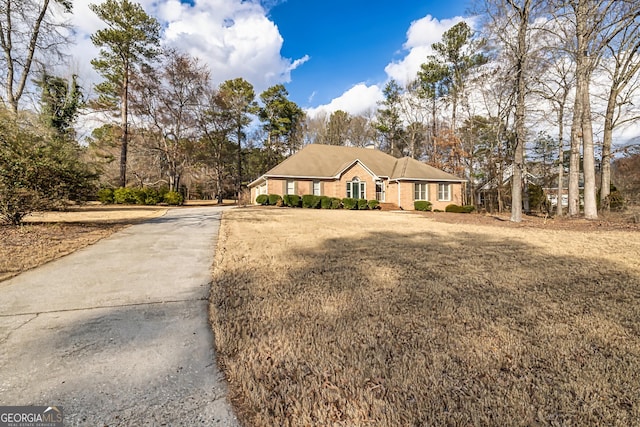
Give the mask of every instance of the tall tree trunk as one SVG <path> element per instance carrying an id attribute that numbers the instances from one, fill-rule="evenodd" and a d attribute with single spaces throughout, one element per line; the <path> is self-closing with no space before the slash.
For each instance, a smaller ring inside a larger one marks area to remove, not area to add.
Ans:
<path id="1" fill-rule="evenodd" d="M 584 193 L 584 215 L 586 219 L 598 219 L 596 193 L 595 164 L 595 155 L 589 93 L 589 82 L 587 78 L 583 95 L 583 102 L 584 108 L 582 116 L 583 150 Z"/>
<path id="2" fill-rule="evenodd" d="M 563 215 L 563 208 L 562 203 L 564 187 L 564 142 L 563 138 L 564 126 L 563 119 L 564 121 L 564 107 L 561 107 L 558 116 L 558 130 L 559 134 L 558 141 L 558 179 L 557 204 L 556 208 L 557 216 L 560 217 Z"/>
<path id="3" fill-rule="evenodd" d="M 579 56 L 582 60 L 578 80 L 582 79 L 582 84 L 576 85 L 579 92 L 576 97 L 581 99 L 582 104 L 580 125 L 582 134 L 583 152 L 583 163 L 584 185 L 583 195 L 584 201 L 584 216 L 588 219 L 597 219 L 596 187 L 595 178 L 595 155 L 592 124 L 591 114 L 590 93 L 590 83 L 591 73 L 590 60 L 587 55 L 587 48 L 585 37 L 579 37 L 578 48 Z M 577 20 L 582 21 L 582 28 L 586 28 L 587 24 L 586 10 Z"/>
<path id="4" fill-rule="evenodd" d="M 515 4 L 512 4 L 520 19 L 518 31 L 518 45 L 516 55 L 516 97 L 515 120 L 516 139 L 514 153 L 514 160 L 512 168 L 512 189 L 511 222 L 521 222 L 522 218 L 522 183 L 524 168 L 524 151 L 526 139 L 526 125 L 525 121 L 526 107 L 526 83 L 525 72 L 527 65 L 527 37 L 530 9 L 531 11 L 531 0 L 524 0 L 522 6 L 518 8 Z"/>
<path id="5" fill-rule="evenodd" d="M 242 128 L 239 119 L 238 122 L 237 134 L 238 152 L 238 159 L 237 157 L 238 166 L 237 186 L 238 201 L 239 199 L 242 188 L 242 151 L 241 144 L 242 132 Z"/>
<path id="6" fill-rule="evenodd" d="M 580 149 L 582 137 L 582 124 L 583 106 L 581 94 L 583 90 L 581 88 L 584 83 L 583 73 L 579 73 L 578 69 L 584 66 L 582 61 L 578 60 L 576 66 L 576 72 L 577 82 L 571 131 L 569 175 L 568 202 L 568 212 L 569 216 L 576 216 L 580 213 L 579 198 L 580 157 Z"/>
<path id="7" fill-rule="evenodd" d="M 600 196 L 600 206 L 602 210 L 609 211 L 610 209 L 609 199 L 611 182 L 611 157 L 612 137 L 614 125 L 614 118 L 617 96 L 616 91 L 612 88 L 609 98 L 606 110 L 605 117 L 603 135 L 603 141 L 601 165 Z"/>
<path id="8" fill-rule="evenodd" d="M 123 93 L 121 107 L 121 126 L 122 130 L 121 143 L 120 170 L 120 176 L 119 178 L 121 187 L 126 187 L 127 160 L 128 144 L 129 137 L 128 130 L 128 98 L 129 76 L 129 65 L 125 63 L 123 81 Z"/>

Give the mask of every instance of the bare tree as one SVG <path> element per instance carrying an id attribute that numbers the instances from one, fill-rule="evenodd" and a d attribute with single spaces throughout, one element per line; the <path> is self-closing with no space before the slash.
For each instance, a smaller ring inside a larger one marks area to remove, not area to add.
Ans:
<path id="1" fill-rule="evenodd" d="M 522 182 L 525 169 L 524 158 L 525 146 L 527 139 L 526 114 L 527 110 L 526 100 L 528 92 L 527 85 L 530 73 L 529 65 L 532 55 L 531 35 L 533 31 L 532 22 L 537 16 L 537 11 L 544 5 L 542 0 L 485 0 L 485 10 L 490 20 L 490 28 L 494 39 L 498 40 L 504 55 L 510 63 L 511 84 L 514 96 L 515 132 L 515 146 L 513 152 L 511 208 L 511 222 L 522 222 Z"/>
<path id="2" fill-rule="evenodd" d="M 3 79 L 5 96 L 2 100 L 16 113 L 18 109 L 20 100 L 25 92 L 33 66 L 41 61 L 45 52 L 49 57 L 61 55 L 59 47 L 69 42 L 65 30 L 69 26 L 54 15 L 58 12 L 72 13 L 72 0 L 0 0 L 0 46 L 3 52 L 3 56 L 0 60 L 0 75 Z"/>
<path id="3" fill-rule="evenodd" d="M 162 64 L 158 70 L 147 67 L 132 81 L 135 90 L 131 91 L 131 110 L 146 121 L 142 125 L 146 130 L 147 143 L 150 147 L 163 162 L 171 191 L 178 191 L 181 177 L 189 161 L 189 148 L 199 137 L 197 122 L 199 99 L 205 94 L 209 79 L 208 70 L 195 59 L 187 55 L 170 49 L 163 56 Z"/>
<path id="4" fill-rule="evenodd" d="M 609 210 L 609 198 L 611 182 L 611 165 L 613 132 L 615 127 L 639 118 L 635 115 L 626 117 L 621 110 L 622 107 L 631 103 L 630 98 L 638 89 L 638 84 L 633 84 L 640 70 L 640 21 L 637 14 L 640 9 L 640 4 L 634 3 L 625 3 L 626 7 L 636 9 L 627 16 L 628 23 L 618 35 L 610 40 L 606 47 L 605 57 L 607 66 L 602 67 L 605 73 L 609 75 L 610 83 L 607 99 L 607 105 L 604 117 L 603 144 L 602 151 L 600 193 L 601 209 Z"/>
<path id="5" fill-rule="evenodd" d="M 579 165 L 580 147 L 582 147 L 584 182 L 584 215 L 588 220 L 597 218 L 595 170 L 595 156 L 592 113 L 590 97 L 592 76 L 608 45 L 614 40 L 640 15 L 640 11 L 635 0 L 556 0 L 558 18 L 563 22 L 569 23 L 573 31 L 572 43 L 574 47 L 573 54 L 575 63 L 576 91 L 571 137 L 570 177 L 569 182 L 569 215 L 577 215 L 579 211 Z"/>
<path id="6" fill-rule="evenodd" d="M 558 217 L 563 215 L 562 195 L 564 186 L 564 160 L 565 142 L 564 137 L 569 97 L 575 86 L 574 64 L 568 56 L 566 47 L 557 46 L 558 40 L 561 44 L 566 42 L 566 38 L 560 39 L 552 37 L 556 40 L 549 40 L 549 45 L 556 44 L 556 48 L 545 49 L 545 55 L 540 63 L 541 69 L 536 74 L 535 83 L 538 89 L 534 90 L 534 94 L 550 104 L 552 116 L 547 121 L 556 124 L 558 131 L 557 143 L 558 149 L 557 174 L 558 196 L 556 210 Z"/>

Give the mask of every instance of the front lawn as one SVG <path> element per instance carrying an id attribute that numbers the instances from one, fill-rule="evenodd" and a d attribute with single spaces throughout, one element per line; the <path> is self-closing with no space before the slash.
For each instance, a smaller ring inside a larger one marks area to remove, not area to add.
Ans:
<path id="1" fill-rule="evenodd" d="M 434 217 L 411 213 L 269 209 L 250 208 L 225 212 L 218 244 L 210 309 L 219 362 L 229 382 L 231 399 L 245 426 L 360 425 L 392 426 L 431 425 L 636 425 L 640 423 L 640 232 L 636 231 L 581 231 L 527 227 L 438 222 Z"/>

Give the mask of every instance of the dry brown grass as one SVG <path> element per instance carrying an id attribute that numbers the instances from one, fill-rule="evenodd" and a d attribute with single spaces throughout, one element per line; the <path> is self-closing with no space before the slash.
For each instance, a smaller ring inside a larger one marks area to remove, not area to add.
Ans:
<path id="1" fill-rule="evenodd" d="M 85 206 L 65 212 L 48 212 L 30 215 L 22 226 L 0 226 L 0 281 L 10 278 L 20 273 L 56 259 L 89 245 L 116 232 L 126 226 L 143 220 L 159 216 L 166 212 L 165 208 L 113 206 Z"/>
<path id="2" fill-rule="evenodd" d="M 585 231 L 440 222 L 429 216 L 380 212 L 327 211 L 255 208 L 225 212 L 218 245 L 210 314 L 220 363 L 228 379 L 232 400 L 245 426 L 338 425 L 342 426 L 511 425 L 640 425 L 640 234 L 636 231 Z"/>

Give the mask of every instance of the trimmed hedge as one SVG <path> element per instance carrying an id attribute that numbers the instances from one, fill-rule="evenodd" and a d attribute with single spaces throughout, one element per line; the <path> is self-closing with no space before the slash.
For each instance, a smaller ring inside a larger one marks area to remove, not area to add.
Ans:
<path id="1" fill-rule="evenodd" d="M 357 199 L 351 198 L 343 198 L 342 200 L 342 204 L 344 208 L 344 209 L 353 210 L 357 210 L 358 206 L 358 202 Z"/>
<path id="2" fill-rule="evenodd" d="M 414 209 L 418 211 L 431 211 L 432 209 L 432 203 L 428 201 L 420 201 L 420 200 L 414 202 Z"/>
<path id="3" fill-rule="evenodd" d="M 332 204 L 332 200 L 330 197 L 326 196 L 320 196 L 320 207 L 323 209 L 331 209 Z"/>
<path id="4" fill-rule="evenodd" d="M 263 194 L 256 196 L 256 203 L 263 206 L 268 204 L 269 199 L 268 195 L 264 194 Z"/>
<path id="5" fill-rule="evenodd" d="M 301 200 L 300 196 L 296 195 L 284 195 L 282 199 L 282 203 L 284 206 L 291 207 L 300 207 L 301 205 Z"/>
<path id="6" fill-rule="evenodd" d="M 302 207 L 305 208 L 310 208 L 314 209 L 320 207 L 320 203 L 321 201 L 319 196 L 311 195 L 303 195 L 302 198 Z"/>
<path id="7" fill-rule="evenodd" d="M 286 195 L 282 196 L 275 194 L 269 195 L 258 195 L 256 198 L 256 203 L 262 205 L 311 208 L 312 209 L 341 209 L 358 210 L 379 209 L 379 201 L 362 199 L 348 198 L 343 199 L 325 196 L 305 195 L 301 196 L 295 195 Z"/>
<path id="8" fill-rule="evenodd" d="M 280 195 L 274 194 L 272 194 L 268 196 L 268 204 L 272 206 L 276 206 L 280 200 L 281 201 L 282 201 L 282 197 Z"/>
<path id="9" fill-rule="evenodd" d="M 446 205 L 445 212 L 460 213 L 469 213 L 474 211 L 475 210 L 475 206 L 471 205 L 467 205 L 461 206 L 454 204 Z"/>

